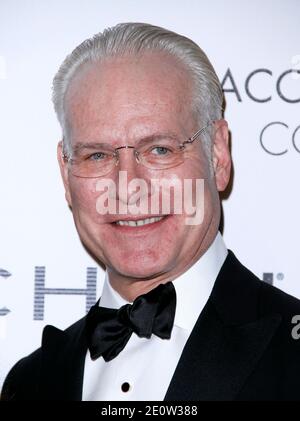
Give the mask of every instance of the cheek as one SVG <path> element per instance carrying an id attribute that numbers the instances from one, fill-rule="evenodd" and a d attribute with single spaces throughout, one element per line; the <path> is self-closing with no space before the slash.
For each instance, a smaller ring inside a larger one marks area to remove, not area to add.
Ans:
<path id="1" fill-rule="evenodd" d="M 190 153 L 186 154 L 186 159 L 182 167 L 183 172 L 185 177 L 194 179 L 197 178 L 201 178 L 205 179 L 209 177 L 210 176 L 209 165 L 208 161 L 204 152 L 199 153 L 195 154 Z"/>
<path id="2" fill-rule="evenodd" d="M 72 208 L 74 215 L 80 214 L 81 215 L 88 215 L 92 220 L 99 221 L 101 220 L 101 215 L 99 215 L 96 209 L 96 205 L 99 194 L 96 190 L 96 179 L 84 179 L 72 177 L 70 180 L 70 192 L 72 200 Z"/>
<path id="3" fill-rule="evenodd" d="M 160 199 L 163 203 L 171 202 L 172 211 L 177 203 L 177 209 L 182 209 L 181 215 L 184 219 L 185 215 L 193 213 L 193 209 L 200 204 L 205 208 L 210 208 L 211 200 L 214 188 L 207 163 L 204 158 L 199 157 L 189 156 L 183 164 L 170 170 L 160 173 L 160 183 L 166 179 L 165 188 L 162 187 Z M 178 194 L 175 197 L 175 190 Z M 170 189 L 170 185 L 175 188 Z M 180 213 L 175 211 L 178 215 Z"/>
<path id="4" fill-rule="evenodd" d="M 203 232 L 207 230 L 214 219 L 218 217 L 220 211 L 219 196 L 213 179 L 204 179 L 204 196 L 203 217 L 203 221 L 198 228 Z"/>

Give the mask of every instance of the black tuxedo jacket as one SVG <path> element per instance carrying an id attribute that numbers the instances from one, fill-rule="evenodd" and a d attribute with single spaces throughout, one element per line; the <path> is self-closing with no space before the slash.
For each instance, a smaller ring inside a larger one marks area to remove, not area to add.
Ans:
<path id="1" fill-rule="evenodd" d="M 291 333 L 294 326 L 291 322 L 293 316 L 300 313 L 300 301 L 259 280 L 239 262 L 230 250 L 217 278 L 209 300 L 200 315 L 186 344 L 164 399 L 170 401 L 185 400 L 189 401 L 204 400 L 300 400 L 300 340 L 294 340 Z M 41 348 L 17 363 L 7 376 L 2 392 L 1 400 L 81 400 L 85 357 L 87 350 L 85 331 L 85 317 L 64 331 L 48 325 L 44 330 Z"/>

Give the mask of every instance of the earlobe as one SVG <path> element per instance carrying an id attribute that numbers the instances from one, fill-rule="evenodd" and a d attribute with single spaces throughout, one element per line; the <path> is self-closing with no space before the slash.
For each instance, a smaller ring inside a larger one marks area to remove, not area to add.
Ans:
<path id="1" fill-rule="evenodd" d="M 64 159 L 63 152 L 63 145 L 62 141 L 60 141 L 57 146 L 57 157 L 63 182 L 65 190 L 65 197 L 67 202 L 70 207 L 72 206 L 69 185 L 69 179 L 68 168 L 66 160 Z"/>
<path id="2" fill-rule="evenodd" d="M 213 142 L 214 140 L 213 153 L 213 164 L 216 183 L 218 191 L 223 191 L 227 186 L 230 178 L 231 168 L 231 157 L 229 147 L 229 136 L 228 125 L 226 121 L 223 119 L 215 121 L 215 128 Z"/>

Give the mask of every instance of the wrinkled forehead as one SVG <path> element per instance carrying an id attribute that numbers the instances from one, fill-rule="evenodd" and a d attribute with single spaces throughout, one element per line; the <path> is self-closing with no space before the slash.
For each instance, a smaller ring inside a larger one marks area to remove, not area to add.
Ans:
<path id="1" fill-rule="evenodd" d="M 136 123 L 143 124 L 158 124 L 167 123 L 169 119 L 175 122 L 185 118 L 191 111 L 193 84 L 190 76 L 183 64 L 173 57 L 160 53 L 148 53 L 137 56 L 127 56 L 107 58 L 100 62 L 84 64 L 71 81 L 65 96 L 65 109 L 68 128 L 74 133 L 109 129 L 110 133 L 114 127 L 127 129 Z"/>

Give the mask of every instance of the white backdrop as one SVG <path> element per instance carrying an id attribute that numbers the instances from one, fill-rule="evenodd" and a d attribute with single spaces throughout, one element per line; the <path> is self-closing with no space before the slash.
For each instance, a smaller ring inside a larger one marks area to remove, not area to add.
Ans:
<path id="1" fill-rule="evenodd" d="M 99 295 L 102 287 L 103 273 L 85 252 L 78 238 L 70 212 L 67 207 L 56 161 L 56 144 L 60 137 L 60 130 L 50 101 L 52 79 L 63 59 L 81 41 L 107 27 L 123 21 L 142 21 L 164 26 L 192 38 L 206 51 L 224 85 L 227 106 L 225 115 L 231 128 L 234 173 L 232 194 L 223 202 L 224 216 L 224 235 L 227 246 L 235 252 L 238 258 L 254 272 L 285 291 L 300 298 L 299 269 L 300 206 L 299 191 L 300 169 L 300 126 L 300 2 L 296 0 L 254 0 L 250 2 L 234 0 L 186 1 L 164 0 L 139 1 L 135 0 L 89 1 L 71 0 L 3 0 L 0 4 L 0 220 L 0 387 L 12 363 L 39 346 L 43 327 L 49 323 L 64 328 L 84 315 L 93 298 L 93 292 Z M 85 290 L 89 278 L 89 302 L 86 295 L 63 294 L 58 288 Z M 43 290 L 35 288 L 44 279 L 49 292 L 56 293 L 43 295 Z M 264 131 L 261 145 L 260 136 L 265 126 L 276 121 Z M 97 291 L 92 287 L 97 275 Z"/>

